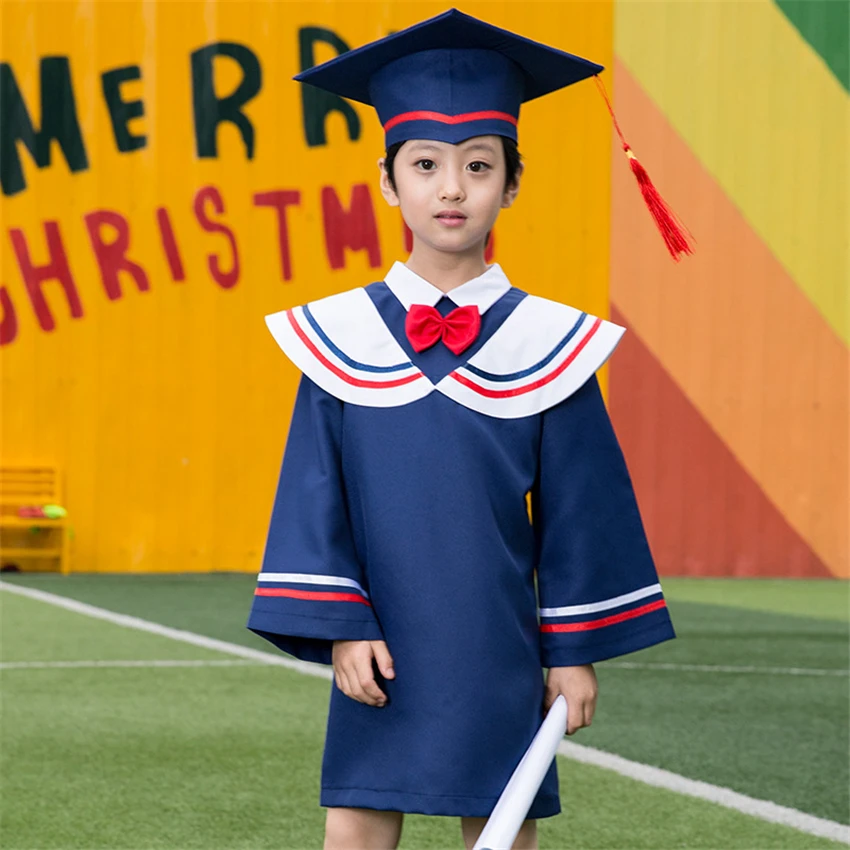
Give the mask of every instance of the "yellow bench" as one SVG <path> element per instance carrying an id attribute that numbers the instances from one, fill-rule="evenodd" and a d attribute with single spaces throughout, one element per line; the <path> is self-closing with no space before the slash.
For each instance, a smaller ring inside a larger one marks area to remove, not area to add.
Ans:
<path id="1" fill-rule="evenodd" d="M 62 476 L 59 468 L 42 465 L 11 465 L 1 464 L 0 469 L 0 563 L 22 559 L 55 559 L 62 574 L 68 574 L 70 570 L 69 522 L 67 516 L 53 519 L 45 517 L 22 517 L 17 515 L 18 509 L 25 506 L 42 506 L 48 504 L 62 504 Z M 7 545 L 7 537 L 17 537 L 16 545 Z M 35 536 L 27 529 L 38 528 L 40 532 Z M 40 533 L 43 529 L 52 531 L 47 534 Z M 49 540 L 58 535 L 59 540 Z M 22 546 L 23 541 L 31 545 Z"/>

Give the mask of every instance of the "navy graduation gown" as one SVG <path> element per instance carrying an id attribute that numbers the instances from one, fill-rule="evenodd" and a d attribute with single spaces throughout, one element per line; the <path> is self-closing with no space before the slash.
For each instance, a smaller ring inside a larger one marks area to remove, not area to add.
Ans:
<path id="1" fill-rule="evenodd" d="M 333 640 L 385 640 L 394 659 L 395 679 L 376 678 L 389 700 L 382 709 L 357 702 L 332 686 L 322 773 L 320 804 L 458 816 L 487 817 L 542 721 L 544 685 L 541 667 L 585 664 L 633 651 L 674 637 L 634 497 L 629 475 L 593 373 L 569 397 L 534 414 L 505 417 L 484 414 L 438 391 L 398 405 L 374 406 L 343 401 L 305 374 L 301 378 L 274 503 L 261 574 L 248 626 L 282 650 L 304 660 L 330 664 Z M 403 336 L 404 308 L 382 282 L 365 290 L 398 348 L 433 386 L 482 352 L 526 296 L 513 288 L 484 314 L 479 340 L 458 358 L 440 344 L 417 355 Z M 530 819 L 559 813 L 557 765 L 553 762 L 529 812 Z M 349 377 L 380 369 L 391 375 L 401 364 L 375 366 L 352 359 L 330 337 L 323 353 L 332 366 L 353 363 Z M 443 313 L 455 306 L 445 297 L 436 307 Z M 531 493 L 532 519 L 525 498 Z"/>

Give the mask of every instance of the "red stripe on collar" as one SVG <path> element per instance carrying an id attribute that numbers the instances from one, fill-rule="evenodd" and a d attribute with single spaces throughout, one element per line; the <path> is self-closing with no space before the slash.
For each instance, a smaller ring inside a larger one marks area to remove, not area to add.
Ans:
<path id="1" fill-rule="evenodd" d="M 320 363 L 339 378 L 353 386 L 380 389 L 395 387 L 410 383 L 425 376 L 420 372 L 401 378 L 385 381 L 375 381 L 359 379 L 349 375 L 329 361 L 308 337 L 295 318 L 292 310 L 287 310 L 286 314 L 288 321 L 301 341 Z"/>
<path id="2" fill-rule="evenodd" d="M 549 374 L 526 385 L 503 390 L 497 390 L 483 387 L 456 371 L 451 373 L 449 377 L 478 393 L 483 396 L 491 398 L 507 398 L 521 395 L 548 384 L 562 373 L 570 364 L 585 346 L 600 327 L 602 322 L 601 318 L 597 318 L 593 325 L 565 360 Z"/>

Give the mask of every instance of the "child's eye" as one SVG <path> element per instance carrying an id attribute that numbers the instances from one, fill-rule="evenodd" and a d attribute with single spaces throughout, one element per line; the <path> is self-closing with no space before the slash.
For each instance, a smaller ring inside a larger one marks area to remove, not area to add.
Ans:
<path id="1" fill-rule="evenodd" d="M 428 163 L 428 166 L 433 166 L 435 165 L 433 161 L 429 159 L 420 159 L 414 164 L 418 166 L 423 165 L 423 170 L 433 170 L 431 167 L 426 167 L 422 164 Z"/>
<path id="2" fill-rule="evenodd" d="M 474 173 L 479 173 L 490 168 L 489 164 L 482 161 L 477 161 L 470 163 L 469 167 Z"/>

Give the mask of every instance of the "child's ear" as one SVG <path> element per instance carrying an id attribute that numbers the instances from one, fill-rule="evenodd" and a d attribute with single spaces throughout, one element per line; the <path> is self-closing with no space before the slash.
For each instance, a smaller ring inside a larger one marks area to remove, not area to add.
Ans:
<path id="1" fill-rule="evenodd" d="M 518 165 L 514 180 L 508 188 L 504 191 L 501 207 L 506 208 L 510 207 L 514 202 L 519 191 L 520 185 L 520 178 L 524 170 L 524 165 L 521 161 Z"/>
<path id="2" fill-rule="evenodd" d="M 400 202 L 396 193 L 393 189 L 389 179 L 389 175 L 385 167 L 386 157 L 380 157 L 377 163 L 380 173 L 380 186 L 381 192 L 384 198 L 390 206 L 400 206 Z"/>

